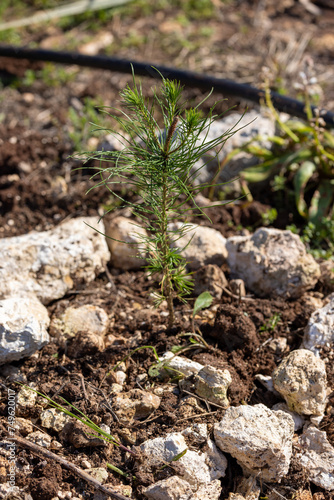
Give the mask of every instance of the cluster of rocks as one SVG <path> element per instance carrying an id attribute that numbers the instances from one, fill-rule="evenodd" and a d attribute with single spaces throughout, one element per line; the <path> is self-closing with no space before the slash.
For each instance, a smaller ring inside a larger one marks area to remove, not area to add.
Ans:
<path id="1" fill-rule="evenodd" d="M 141 446 L 142 458 L 137 471 L 156 470 L 173 462 L 173 475 L 152 484 L 143 491 L 147 498 L 157 500 L 219 499 L 221 492 L 220 478 L 225 476 L 229 455 L 235 458 L 243 470 L 244 477 L 237 486 L 238 493 L 230 495 L 230 500 L 256 498 L 259 493 L 258 480 L 279 483 L 289 470 L 294 444 L 298 451 L 298 458 L 313 483 L 329 491 L 334 491 L 334 449 L 318 426 L 324 415 L 329 390 L 327 386 L 325 364 L 319 355 L 321 347 L 334 344 L 334 296 L 329 296 L 327 304 L 314 312 L 306 328 L 301 348 L 289 353 L 266 381 L 268 387 L 280 394 L 284 402 L 270 409 L 263 405 L 231 407 L 228 400 L 228 388 L 233 378 L 228 369 L 222 370 L 167 352 L 160 360 L 160 370 L 183 373 L 183 388 L 209 403 L 225 409 L 224 418 L 214 426 L 212 439 L 206 424 L 194 424 L 184 430 L 146 441 Z M 49 342 L 51 330 L 74 342 L 67 353 L 74 357 L 104 348 L 104 339 L 111 320 L 103 309 L 90 303 L 77 308 L 70 307 L 50 321 L 46 305 L 61 298 L 79 283 L 90 283 L 109 263 L 121 270 L 138 269 L 145 263 L 144 230 L 127 217 L 117 216 L 105 226 L 95 218 L 71 219 L 52 230 L 0 240 L 0 281 L 0 367 L 6 376 L 15 375 L 9 363 L 31 355 Z M 195 272 L 195 295 L 207 289 L 219 300 L 225 287 L 234 285 L 234 293 L 244 296 L 246 288 L 259 297 L 278 296 L 295 299 L 314 287 L 320 276 L 320 266 L 307 251 L 299 237 L 289 231 L 261 228 L 251 235 L 224 238 L 219 231 L 204 226 L 190 225 L 185 235 L 175 243 L 188 262 L 189 269 Z M 137 388 L 125 393 L 122 389 L 126 380 L 126 369 L 121 363 L 112 375 L 113 410 L 122 423 L 148 417 L 160 406 L 159 389 L 151 393 Z M 100 439 L 88 438 L 80 422 L 73 422 L 53 409 L 47 409 L 40 416 L 41 426 L 59 433 L 76 447 L 105 445 Z M 60 444 L 41 431 L 34 431 L 24 419 L 25 413 L 35 403 L 36 393 L 22 388 L 17 395 L 18 425 L 23 434 L 42 446 L 57 448 Z M 228 283 L 220 267 L 227 262 L 233 279 Z M 201 451 L 193 451 L 188 442 L 197 443 Z M 179 225 L 170 225 L 170 231 L 179 231 Z"/>
<path id="2" fill-rule="evenodd" d="M 49 341 L 48 330 L 50 321 L 46 307 L 50 302 L 62 297 L 78 283 L 93 281 L 98 272 L 103 271 L 107 262 L 111 261 L 114 267 L 125 270 L 140 267 L 144 258 L 135 260 L 133 245 L 128 246 L 118 240 L 135 242 L 139 232 L 138 225 L 133 226 L 128 218 L 116 217 L 106 229 L 98 224 L 97 218 L 77 219 L 70 220 L 50 231 L 30 233 L 22 236 L 0 240 L 0 253 L 3 263 L 0 269 L 0 278 L 3 286 L 0 292 L 0 364 L 8 363 L 30 355 Z M 224 238 L 220 232 L 208 227 L 191 225 L 188 231 L 178 242 L 191 270 L 197 271 L 195 281 L 195 295 L 206 289 L 219 299 L 227 282 L 220 266 L 227 262 L 240 292 L 246 288 L 260 297 L 278 295 L 284 297 L 298 298 L 307 290 L 313 288 L 320 276 L 320 268 L 311 255 L 307 254 L 305 247 L 298 236 L 288 231 L 264 228 L 258 229 L 253 235 Z M 52 326 L 68 337 L 79 335 L 80 331 L 89 329 L 90 339 L 80 339 L 81 343 L 99 349 L 103 347 L 103 337 L 110 321 L 104 310 L 93 305 L 87 305 L 77 309 L 70 308 L 60 317 L 55 319 Z M 320 319 L 308 330 L 307 339 L 317 335 L 317 342 L 329 342 L 324 333 L 315 333 Z M 324 329 L 331 329 L 330 321 L 326 318 Z M 79 341 L 74 350 L 80 356 Z M 105 239 L 104 233 L 116 239 Z M 322 317 L 329 318 L 326 311 Z"/>

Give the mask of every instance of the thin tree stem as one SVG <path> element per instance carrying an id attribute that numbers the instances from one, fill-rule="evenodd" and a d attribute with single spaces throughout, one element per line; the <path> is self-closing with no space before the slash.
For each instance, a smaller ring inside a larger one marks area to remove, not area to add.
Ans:
<path id="1" fill-rule="evenodd" d="M 169 315 L 168 328 L 172 327 L 175 321 L 174 309 L 173 302 L 171 279 L 171 272 L 168 261 L 169 245 L 170 244 L 169 240 L 167 222 L 167 175 L 165 172 L 163 176 L 162 209 L 162 245 L 163 275 L 163 292 L 166 297 Z"/>

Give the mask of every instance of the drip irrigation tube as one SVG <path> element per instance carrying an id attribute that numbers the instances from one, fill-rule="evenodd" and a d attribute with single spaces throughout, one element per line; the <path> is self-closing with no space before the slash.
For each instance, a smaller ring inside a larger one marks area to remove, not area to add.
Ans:
<path id="1" fill-rule="evenodd" d="M 116 72 L 131 74 L 131 64 L 136 75 L 151 77 L 159 79 L 161 73 L 164 77 L 177 80 L 187 87 L 198 88 L 202 90 L 208 91 L 212 89 L 216 92 L 236 97 L 259 104 L 263 97 L 263 91 L 250 85 L 245 84 L 241 84 L 231 80 L 212 77 L 189 71 L 185 71 L 174 68 L 157 65 L 153 67 L 150 63 L 137 62 L 113 57 L 103 56 L 91 56 L 78 53 L 37 49 L 32 49 L 10 46 L 0 45 L 0 57 L 5 57 L 38 61 L 55 62 L 55 63 L 75 65 L 93 68 L 103 69 Z M 271 98 L 274 106 L 278 111 L 285 112 L 294 116 L 306 119 L 305 106 L 303 102 L 281 95 L 276 92 L 272 91 Z M 330 111 L 321 110 L 321 115 L 327 126 L 334 127 L 334 113 Z M 312 107 L 313 113 L 316 107 Z"/>

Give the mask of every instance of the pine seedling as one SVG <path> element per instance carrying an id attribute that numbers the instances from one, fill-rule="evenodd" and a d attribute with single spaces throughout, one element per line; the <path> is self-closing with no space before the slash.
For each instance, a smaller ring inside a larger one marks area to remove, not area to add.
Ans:
<path id="1" fill-rule="evenodd" d="M 133 87 L 128 86 L 120 93 L 122 100 L 121 116 L 112 114 L 104 108 L 105 112 L 119 123 L 122 133 L 114 132 L 125 148 L 121 151 L 103 152 L 88 155 L 88 159 L 99 159 L 100 163 L 94 176 L 99 175 L 99 180 L 94 187 L 105 185 L 113 195 L 121 200 L 124 205 L 131 207 L 133 215 L 139 219 L 146 229 L 148 236 L 138 235 L 147 255 L 149 273 L 161 276 L 160 288 L 155 297 L 157 306 L 166 299 L 169 316 L 169 328 L 173 326 L 175 320 L 173 302 L 174 297 L 184 302 L 192 289 L 191 275 L 186 271 L 186 262 L 176 244 L 179 239 L 192 228 L 187 222 L 189 216 L 195 208 L 198 215 L 203 213 L 194 200 L 196 194 L 209 186 L 194 183 L 203 165 L 196 169 L 196 162 L 208 152 L 214 150 L 218 153 L 227 139 L 234 133 L 231 129 L 217 138 L 209 139 L 210 126 L 217 116 L 213 116 L 214 106 L 205 118 L 199 108 L 209 95 L 195 108 L 186 109 L 185 104 L 181 104 L 182 88 L 179 83 L 162 77 L 160 94 L 154 89 L 151 105 L 144 97 L 141 86 L 137 84 L 133 74 Z M 138 202 L 128 202 L 113 190 L 114 184 L 131 186 L 139 197 Z M 159 108 L 162 115 L 162 133 L 156 117 L 155 108 Z M 104 162 L 112 162 L 112 166 L 104 167 Z"/>

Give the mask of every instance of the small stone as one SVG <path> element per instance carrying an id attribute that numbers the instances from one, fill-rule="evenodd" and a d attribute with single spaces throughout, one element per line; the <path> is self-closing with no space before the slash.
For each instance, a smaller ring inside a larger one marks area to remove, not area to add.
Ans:
<path id="1" fill-rule="evenodd" d="M 91 464 L 88 460 L 84 459 L 81 462 L 81 464 L 82 468 L 87 469 L 91 469 L 92 467 L 91 468 Z"/>
<path id="2" fill-rule="evenodd" d="M 91 430 L 88 426 L 77 420 L 75 420 L 67 423 L 64 427 L 60 433 L 61 440 L 65 440 L 72 444 L 75 448 L 88 447 L 103 447 L 107 445 L 105 441 L 97 437 L 90 436 Z"/>
<path id="3" fill-rule="evenodd" d="M 151 485 L 144 489 L 143 493 L 148 499 L 157 500 L 191 500 L 193 493 L 190 489 L 189 483 L 177 476 L 172 476 L 166 479 L 161 480 Z"/>
<path id="4" fill-rule="evenodd" d="M 187 450 L 185 454 L 172 464 L 177 468 L 177 476 L 188 483 L 188 487 L 194 494 L 202 485 L 207 485 L 217 479 L 224 477 L 227 465 L 227 461 L 225 457 L 217 448 L 209 437 L 207 441 L 207 448 L 206 452 L 197 452 L 189 449 L 183 435 L 179 432 L 169 434 L 165 437 L 160 437 L 150 440 L 144 442 L 140 447 L 145 460 L 139 464 L 139 469 L 144 467 L 146 472 L 148 468 L 154 468 L 159 467 L 169 462 L 178 455 Z"/>
<path id="5" fill-rule="evenodd" d="M 91 304 L 87 304 L 80 307 L 68 307 L 62 315 L 58 318 L 54 318 L 51 324 L 51 328 L 57 330 L 66 337 L 73 337 L 80 331 L 88 331 L 97 335 L 104 336 L 108 328 L 109 320 L 107 313 L 100 307 Z"/>
<path id="6" fill-rule="evenodd" d="M 27 387 L 22 387 L 19 391 L 17 395 L 17 408 L 18 412 L 20 415 L 24 415 L 27 411 L 35 406 L 37 398 L 37 394 L 35 391 L 31 390 Z M 31 383 L 30 387 L 35 389 Z"/>
<path id="7" fill-rule="evenodd" d="M 327 389 L 326 370 L 324 361 L 314 355 L 311 351 L 304 349 L 298 349 L 290 353 L 273 372 L 272 376 L 275 389 L 283 396 L 290 410 L 294 411 L 300 414 L 323 416 L 326 405 L 326 393 Z"/>
<path id="8" fill-rule="evenodd" d="M 299 438 L 298 442 L 300 446 L 300 451 L 297 455 L 297 458 L 302 467 L 304 467 L 308 472 L 311 481 L 318 486 L 328 491 L 334 491 L 334 448 L 327 439 L 326 432 L 321 431 L 312 425 L 310 425 Z"/>
<path id="9" fill-rule="evenodd" d="M 111 255 L 111 262 L 113 267 L 124 270 L 139 269 L 145 265 L 145 246 L 143 242 L 143 237 L 147 236 L 146 230 L 135 222 L 126 217 L 118 216 L 113 219 L 109 222 L 105 221 L 107 242 Z"/>
<path id="10" fill-rule="evenodd" d="M 104 483 L 106 482 L 108 478 L 108 474 L 107 470 L 101 467 L 97 467 L 99 468 L 91 468 L 86 470 L 87 473 L 99 482 L 103 484 Z"/>
<path id="11" fill-rule="evenodd" d="M 15 421 L 14 425 L 13 425 L 15 429 L 19 430 L 19 432 L 23 435 L 21 436 L 26 436 L 31 433 L 33 432 L 33 426 L 30 421 L 30 420 L 20 417 L 15 417 Z"/>
<path id="12" fill-rule="evenodd" d="M 329 346 L 333 344 L 334 340 L 334 294 L 330 299 L 329 303 L 322 308 L 315 311 L 311 316 L 305 329 L 302 345 L 303 348 L 308 349 L 318 356 L 320 348 L 324 346 Z"/>
<path id="13" fill-rule="evenodd" d="M 32 295 L 28 297 L 14 297 L 0 301 L 0 365 L 29 356 L 33 354 L 44 346 L 49 342 L 49 336 L 47 330 L 50 321 L 47 310 L 37 298 Z"/>
<path id="14" fill-rule="evenodd" d="M 146 418 L 159 407 L 161 400 L 158 396 L 152 393 L 138 389 L 133 389 L 126 393 L 122 393 L 113 399 L 113 408 L 118 417 L 130 421 L 135 418 L 136 419 Z"/>
<path id="15" fill-rule="evenodd" d="M 289 298 L 299 298 L 305 291 L 314 287 L 320 276 L 320 270 L 319 266 L 311 255 L 307 253 L 305 246 L 297 235 L 290 231 L 271 228 L 260 228 L 251 236 L 236 236 L 229 238 L 226 243 L 228 254 L 227 260 L 232 276 L 243 279 L 247 288 L 256 293 L 259 297 L 278 296 Z"/>
<path id="16" fill-rule="evenodd" d="M 272 411 L 262 404 L 251 406 L 228 407 L 222 420 L 214 425 L 214 432 L 215 442 L 222 451 L 229 453 L 235 458 L 247 474 L 253 474 L 266 481 L 278 481 L 288 473 L 292 450 L 292 440 L 294 432 L 294 423 L 292 417 L 286 413 L 280 411 L 276 412 Z"/>
<path id="17" fill-rule="evenodd" d="M 270 341 L 268 345 L 276 355 L 280 356 L 281 355 L 288 349 L 286 337 L 279 337 L 276 339 L 274 339 Z"/>
<path id="18" fill-rule="evenodd" d="M 199 397 L 203 398 L 209 402 L 216 404 L 225 408 L 229 406 L 229 402 L 227 398 L 227 392 L 228 388 L 232 382 L 231 376 L 229 370 L 221 370 L 208 365 L 207 365 L 198 372 L 194 377 L 195 392 Z"/>
<path id="19" fill-rule="evenodd" d="M 114 375 L 116 383 L 122 386 L 125 382 L 127 377 L 125 372 L 123 371 L 119 370 L 115 372 Z"/>
<path id="20" fill-rule="evenodd" d="M 175 356 L 171 351 L 167 351 L 163 356 L 159 358 L 161 363 L 163 363 L 164 369 L 163 367 L 161 371 L 166 370 L 168 374 L 168 367 L 170 367 L 174 373 L 179 372 L 187 376 L 191 375 L 196 373 L 203 368 L 203 365 L 197 362 L 191 360 L 187 358 L 180 356 Z"/>
<path id="21" fill-rule="evenodd" d="M 44 428 L 51 429 L 59 433 L 64 427 L 71 419 L 71 417 L 62 412 L 59 411 L 55 408 L 49 408 L 42 411 L 40 416 L 41 424 Z"/>
<path id="22" fill-rule="evenodd" d="M 47 448 L 50 448 L 52 437 L 47 434 L 43 432 L 39 431 L 37 431 L 30 433 L 27 437 L 27 439 L 33 442 L 39 446 Z"/>

